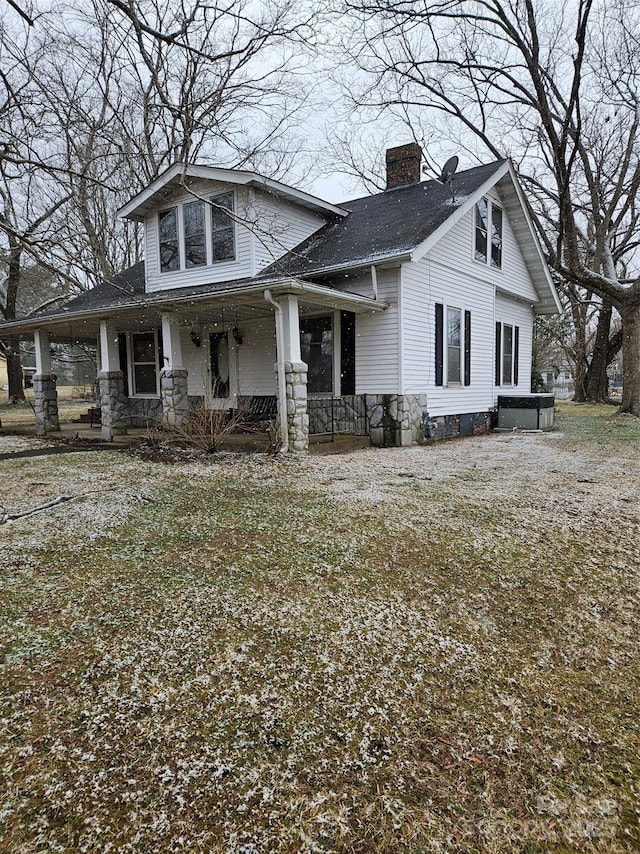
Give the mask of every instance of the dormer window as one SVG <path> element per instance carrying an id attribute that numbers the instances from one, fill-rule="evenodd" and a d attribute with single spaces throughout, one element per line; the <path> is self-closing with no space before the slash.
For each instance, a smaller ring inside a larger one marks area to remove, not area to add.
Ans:
<path id="1" fill-rule="evenodd" d="M 180 268 L 177 211 L 179 210 L 175 207 L 159 213 L 160 266 L 162 272 L 166 272 L 176 270 Z"/>
<path id="2" fill-rule="evenodd" d="M 501 208 L 491 199 L 485 197 L 475 204 L 475 225 L 474 232 L 475 238 L 474 255 L 475 259 L 484 263 L 488 263 L 495 268 L 501 268 L 502 264 L 503 216 Z"/>
<path id="3" fill-rule="evenodd" d="M 233 193 L 225 193 L 213 198 L 211 207 L 212 227 L 212 253 L 213 261 L 231 260 L 235 259 L 234 223 L 232 218 L 226 211 L 233 211 Z"/>
<path id="4" fill-rule="evenodd" d="M 206 265 L 206 242 L 205 219 L 205 211 L 203 202 L 198 201 L 183 205 L 185 256 L 185 263 L 187 268 Z"/>
<path id="5" fill-rule="evenodd" d="M 234 195 L 232 191 L 212 197 L 210 205 L 198 200 L 169 208 L 158 213 L 160 268 L 162 273 L 197 267 L 235 259 L 235 225 L 232 215 L 234 207 Z"/>

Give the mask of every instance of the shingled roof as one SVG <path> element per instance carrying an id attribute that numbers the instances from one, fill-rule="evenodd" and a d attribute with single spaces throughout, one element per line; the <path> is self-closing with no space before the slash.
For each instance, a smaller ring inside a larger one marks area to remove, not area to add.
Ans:
<path id="1" fill-rule="evenodd" d="M 179 299 L 266 286 L 293 278 L 319 280 L 333 272 L 366 266 L 388 260 L 405 258 L 432 237 L 437 240 L 436 232 L 452 217 L 461 212 L 467 201 L 504 172 L 505 160 L 495 162 L 456 173 L 451 186 L 432 180 L 402 186 L 340 204 L 341 211 L 348 211 L 347 216 L 334 217 L 321 229 L 254 277 L 169 290 L 162 292 L 146 293 L 144 261 L 134 265 L 113 278 L 77 296 L 60 307 L 48 310 L 29 319 L 31 326 L 36 321 L 110 310 Z M 16 321 L 20 326 L 26 321 Z M 330 279 L 324 279 L 330 287 Z"/>
<path id="2" fill-rule="evenodd" d="M 451 188 L 434 180 L 399 187 L 376 194 L 341 203 L 340 207 L 349 211 L 349 216 L 328 224 L 264 271 L 291 276 L 304 276 L 372 263 L 408 254 L 428 238 L 471 196 L 475 193 L 506 163 L 501 160 L 455 174 Z"/>

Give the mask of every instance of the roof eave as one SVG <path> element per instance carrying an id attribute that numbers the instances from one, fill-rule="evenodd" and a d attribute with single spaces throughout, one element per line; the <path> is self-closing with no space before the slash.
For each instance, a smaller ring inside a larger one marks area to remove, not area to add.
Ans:
<path id="1" fill-rule="evenodd" d="M 314 211 L 341 217 L 345 216 L 349 213 L 346 209 L 323 200 L 310 194 L 250 171 L 175 163 L 146 188 L 135 196 L 116 213 L 121 218 L 142 223 L 151 206 L 155 196 L 176 184 L 179 178 L 201 178 L 239 185 L 249 185 L 270 193 L 284 197 Z"/>

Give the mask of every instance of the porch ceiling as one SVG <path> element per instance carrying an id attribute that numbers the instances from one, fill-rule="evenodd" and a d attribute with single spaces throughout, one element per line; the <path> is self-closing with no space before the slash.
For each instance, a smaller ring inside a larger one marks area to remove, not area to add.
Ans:
<path id="1" fill-rule="evenodd" d="M 184 326 L 217 324 L 240 325 L 250 320 L 274 318 L 273 308 L 263 299 L 266 286 L 274 298 L 292 293 L 298 297 L 301 317 L 337 309 L 359 313 L 384 310 L 387 305 L 369 297 L 341 291 L 314 283 L 291 279 L 274 283 L 246 288 L 172 297 L 171 293 L 148 294 L 126 306 L 120 306 L 109 311 L 104 309 L 44 318 L 39 322 L 35 317 L 27 321 L 13 323 L 11 333 L 30 338 L 36 328 L 48 329 L 54 341 L 68 343 L 94 343 L 99 335 L 100 321 L 109 318 L 122 331 L 146 329 L 160 325 L 162 314 L 169 312 L 175 314 Z"/>

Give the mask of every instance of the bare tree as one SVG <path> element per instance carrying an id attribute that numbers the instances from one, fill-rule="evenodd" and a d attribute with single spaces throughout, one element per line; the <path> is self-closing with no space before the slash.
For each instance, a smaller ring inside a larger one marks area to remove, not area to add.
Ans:
<path id="1" fill-rule="evenodd" d="M 630 0 L 619 0 L 597 5 L 591 0 L 564 2 L 533 0 L 347 0 L 358 39 L 350 34 L 350 54 L 368 80 L 355 95 L 357 104 L 375 109 L 394 105 L 417 118 L 427 112 L 442 116 L 445 133 L 460 132 L 462 144 L 497 157 L 511 156 L 532 198 L 532 212 L 550 264 L 562 280 L 577 285 L 615 307 L 622 320 L 624 379 L 622 410 L 640 415 L 640 280 L 637 260 L 638 190 L 640 183 L 638 35 L 640 9 Z"/>
<path id="2" fill-rule="evenodd" d="M 293 1 L 223 3 L 158 0 L 78 0 L 62 10 L 39 14 L 33 28 L 0 17 L 0 115 L 3 131 L 0 141 L 0 261 L 5 277 L 0 292 L 0 309 L 5 320 L 14 319 L 24 264 L 35 264 L 53 272 L 69 293 L 92 286 L 140 259 L 142 248 L 139 226 L 117 222 L 116 210 L 175 160 L 208 162 L 228 166 L 256 168 L 283 178 L 297 153 L 292 119 L 305 105 L 309 87 L 300 84 L 305 65 L 302 53 L 314 39 L 314 15 Z M 10 376 L 10 397 L 21 394 L 19 364 Z M 10 358 L 16 361 L 14 344 L 6 342 Z"/>

